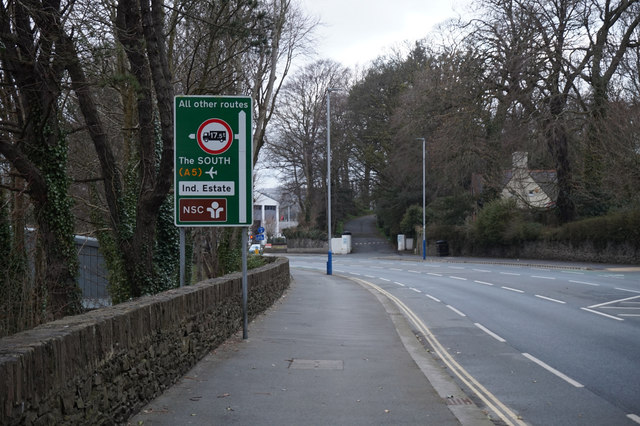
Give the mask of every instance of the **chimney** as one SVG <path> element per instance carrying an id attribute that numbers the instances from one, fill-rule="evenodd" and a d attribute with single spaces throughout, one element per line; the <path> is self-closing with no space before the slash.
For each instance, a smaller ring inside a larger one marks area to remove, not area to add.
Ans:
<path id="1" fill-rule="evenodd" d="M 516 169 L 527 170 L 528 166 L 528 152 L 513 152 L 512 157 L 513 169 L 516 170 Z"/>

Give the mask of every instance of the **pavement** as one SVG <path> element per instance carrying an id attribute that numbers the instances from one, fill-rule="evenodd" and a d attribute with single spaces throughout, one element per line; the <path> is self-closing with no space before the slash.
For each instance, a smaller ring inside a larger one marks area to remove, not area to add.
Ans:
<path id="1" fill-rule="evenodd" d="M 420 343 L 404 317 L 391 302 L 349 279 L 311 271 L 292 270 L 292 287 L 273 307 L 249 325 L 248 339 L 243 340 L 241 332 L 210 353 L 172 387 L 145 407 L 128 422 L 133 425 L 395 425 L 493 425 L 482 410 L 460 388 L 437 360 Z"/>

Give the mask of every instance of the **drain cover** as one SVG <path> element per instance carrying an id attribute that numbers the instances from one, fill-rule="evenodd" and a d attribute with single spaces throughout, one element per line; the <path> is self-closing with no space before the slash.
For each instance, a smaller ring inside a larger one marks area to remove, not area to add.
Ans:
<path id="1" fill-rule="evenodd" d="M 289 367 L 289 368 L 294 369 L 300 369 L 323 370 L 343 370 L 344 365 L 342 360 L 313 360 L 297 359 L 293 359 Z"/>

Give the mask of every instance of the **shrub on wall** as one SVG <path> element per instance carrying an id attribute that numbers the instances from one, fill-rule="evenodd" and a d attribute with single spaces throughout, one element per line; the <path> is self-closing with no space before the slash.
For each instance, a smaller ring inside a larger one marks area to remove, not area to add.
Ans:
<path id="1" fill-rule="evenodd" d="M 488 203 L 478 214 L 477 219 L 473 225 L 474 238 L 479 245 L 486 246 L 494 246 L 506 244 L 507 231 L 510 223 L 517 218 L 519 214 L 515 200 L 511 199 L 497 199 Z"/>
<path id="2" fill-rule="evenodd" d="M 618 212 L 605 216 L 590 218 L 566 224 L 548 233 L 547 239 L 554 241 L 563 241 L 578 244 L 586 242 L 591 242 L 596 245 L 602 247 L 610 242 L 619 243 L 626 242 L 635 244 L 636 248 L 640 246 L 640 210 L 632 210 Z"/>

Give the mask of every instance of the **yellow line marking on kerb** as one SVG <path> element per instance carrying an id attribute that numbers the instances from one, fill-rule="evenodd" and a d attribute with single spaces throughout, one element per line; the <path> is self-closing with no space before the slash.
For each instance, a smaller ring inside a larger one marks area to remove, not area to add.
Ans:
<path id="1" fill-rule="evenodd" d="M 486 404 L 486 406 L 499 416 L 507 425 L 527 425 L 517 415 L 481 384 L 456 361 L 442 345 L 418 316 L 399 299 L 377 285 L 361 279 L 349 277 L 349 279 L 370 287 L 384 295 L 396 304 L 405 315 L 425 337 L 437 355 L 454 374 Z"/>

